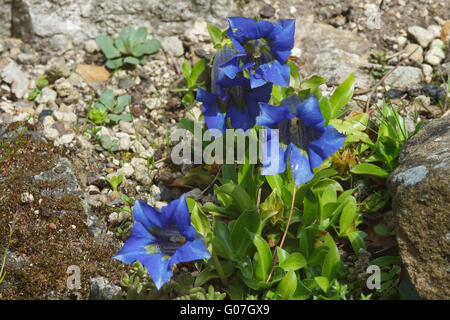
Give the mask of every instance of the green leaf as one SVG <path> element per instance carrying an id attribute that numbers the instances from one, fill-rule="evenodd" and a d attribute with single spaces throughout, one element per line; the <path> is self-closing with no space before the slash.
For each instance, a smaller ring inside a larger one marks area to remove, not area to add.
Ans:
<path id="1" fill-rule="evenodd" d="M 255 267 L 255 276 L 258 280 L 262 281 L 266 281 L 267 278 L 272 267 L 272 257 L 270 249 L 266 241 L 262 237 L 257 234 L 249 232 L 250 237 L 257 250 L 255 257 L 257 261 Z"/>
<path id="2" fill-rule="evenodd" d="M 191 87 L 191 79 L 190 74 L 191 76 L 192 68 L 190 62 L 187 60 L 185 60 L 182 65 L 182 70 L 184 78 L 186 82 L 186 84 L 188 88 Z"/>
<path id="3" fill-rule="evenodd" d="M 324 96 L 322 96 L 319 100 L 319 104 L 321 111 L 322 114 L 325 120 L 325 126 L 327 126 L 329 121 L 331 117 L 331 106 L 328 98 Z"/>
<path id="4" fill-rule="evenodd" d="M 221 30 L 217 27 L 213 25 L 208 23 L 207 26 L 208 31 L 210 35 L 211 40 L 214 46 L 216 46 L 222 42 L 223 38 L 223 34 Z"/>
<path id="5" fill-rule="evenodd" d="M 132 64 L 133 65 L 138 65 L 140 62 L 140 60 L 134 57 L 129 56 L 124 59 L 124 63 Z"/>
<path id="6" fill-rule="evenodd" d="M 295 271 L 291 270 L 285 276 L 279 283 L 277 289 L 277 294 L 281 296 L 282 299 L 288 299 L 292 297 L 292 296 L 295 292 L 297 288 L 297 277 Z"/>
<path id="7" fill-rule="evenodd" d="M 348 229 L 352 226 L 357 214 L 356 207 L 356 201 L 353 197 L 349 197 L 347 203 L 344 207 L 341 214 L 340 218 L 339 227 L 339 235 L 342 236 L 346 233 Z"/>
<path id="8" fill-rule="evenodd" d="M 331 119 L 339 117 L 341 113 L 342 108 L 349 102 L 353 95 L 354 89 L 354 74 L 352 73 L 334 92 L 330 98 L 331 110 Z"/>
<path id="9" fill-rule="evenodd" d="M 118 58 L 118 59 L 107 60 L 106 65 L 106 67 L 112 70 L 115 70 L 123 66 L 123 60 L 122 58 Z"/>
<path id="10" fill-rule="evenodd" d="M 289 257 L 289 253 L 285 250 L 279 247 L 277 247 L 277 249 L 278 263 L 281 264 Z"/>
<path id="11" fill-rule="evenodd" d="M 311 190 L 308 190 L 305 195 L 303 202 L 304 207 L 303 211 L 302 222 L 302 227 L 306 227 L 312 224 L 316 218 L 319 211 L 319 203 L 316 196 L 315 195 Z"/>
<path id="12" fill-rule="evenodd" d="M 327 81 L 328 80 L 318 75 L 313 75 L 308 79 L 306 80 L 301 83 L 301 89 L 311 89 L 311 91 L 313 91 L 321 85 L 326 83 Z"/>
<path id="13" fill-rule="evenodd" d="M 134 48 L 137 45 L 142 43 L 146 40 L 147 36 L 147 28 L 145 27 L 140 27 L 132 32 L 129 36 L 130 47 Z"/>
<path id="14" fill-rule="evenodd" d="M 233 248 L 235 256 L 239 259 L 245 256 L 250 245 L 250 242 L 248 236 L 248 232 L 254 233 L 258 233 L 260 228 L 261 220 L 260 215 L 256 212 L 248 211 L 241 214 L 235 223 L 231 233 L 231 244 Z"/>
<path id="15" fill-rule="evenodd" d="M 300 86 L 300 77 L 297 66 L 293 61 L 289 61 L 289 59 L 286 63 L 290 68 L 290 87 L 295 88 L 299 88 Z"/>
<path id="16" fill-rule="evenodd" d="M 386 178 L 389 176 L 389 172 L 373 164 L 367 163 L 362 163 L 352 168 L 351 169 L 350 171 L 355 174 L 367 175 L 371 175 L 382 178 Z"/>
<path id="17" fill-rule="evenodd" d="M 362 237 L 361 236 L 360 231 L 350 231 L 352 232 L 347 232 L 345 235 L 349 240 L 355 253 L 355 254 L 359 254 L 359 252 L 361 248 L 364 249 L 366 248 L 365 243 Z"/>
<path id="18" fill-rule="evenodd" d="M 283 188 L 283 178 L 281 177 L 282 176 L 278 174 L 276 175 L 267 175 L 265 176 L 266 180 L 269 184 L 272 189 L 272 190 L 276 190 L 276 191 L 280 197 L 282 196 L 281 192 Z"/>
<path id="19" fill-rule="evenodd" d="M 190 86 L 191 86 L 195 85 L 199 77 L 206 67 L 206 60 L 202 58 L 193 66 L 192 71 L 190 74 Z"/>
<path id="20" fill-rule="evenodd" d="M 310 232 L 306 229 L 300 229 L 298 237 L 299 239 L 299 246 L 300 250 L 305 257 L 309 259 L 309 258 L 312 253 L 314 249 L 314 241 L 313 237 Z"/>
<path id="21" fill-rule="evenodd" d="M 144 42 L 145 43 L 140 44 L 134 49 L 132 53 L 135 57 L 139 57 L 144 55 L 148 55 L 156 53 L 160 49 L 161 45 L 160 41 L 156 39 L 152 39 Z"/>
<path id="22" fill-rule="evenodd" d="M 127 106 L 131 104 L 131 96 L 127 94 L 126 94 L 119 96 L 117 99 L 117 106 L 118 108 L 122 108 Z"/>
<path id="23" fill-rule="evenodd" d="M 378 224 L 373 227 L 374 231 L 379 235 L 384 236 L 389 235 L 389 230 L 386 225 L 382 224 Z"/>
<path id="24" fill-rule="evenodd" d="M 243 277 L 248 279 L 252 279 L 253 277 L 253 265 L 251 260 L 250 257 L 247 256 L 242 259 L 242 260 L 237 262 L 237 266 L 241 272 Z"/>
<path id="25" fill-rule="evenodd" d="M 322 276 L 325 277 L 330 280 L 334 279 L 337 269 L 337 265 L 340 260 L 340 257 L 338 249 L 333 239 L 329 233 L 327 233 L 325 237 L 325 246 L 328 247 L 328 251 L 323 264 L 322 269 Z"/>
<path id="26" fill-rule="evenodd" d="M 211 226 L 207 216 L 205 214 L 201 209 L 197 203 L 196 202 L 192 210 L 191 219 L 192 224 L 198 233 L 201 234 L 206 240 L 208 233 L 212 232 L 211 231 Z"/>
<path id="27" fill-rule="evenodd" d="M 254 209 L 254 206 L 250 197 L 246 191 L 239 185 L 230 182 L 223 185 L 219 187 L 215 188 L 214 193 L 217 195 L 223 193 L 229 196 L 233 199 L 233 203 L 239 210 L 241 212 Z"/>
<path id="28" fill-rule="evenodd" d="M 231 243 L 230 237 L 230 233 L 227 225 L 223 222 L 219 221 L 215 221 L 213 227 L 213 232 L 214 236 L 212 241 L 213 247 L 217 254 L 222 257 L 229 260 L 234 260 L 234 252 Z"/>
<path id="29" fill-rule="evenodd" d="M 383 256 L 378 258 L 377 258 L 370 261 L 369 264 L 378 265 L 376 266 L 383 267 L 389 265 L 401 265 L 402 263 L 402 261 L 400 257 L 398 256 Z"/>
<path id="30" fill-rule="evenodd" d="M 115 102 L 114 97 L 114 92 L 111 90 L 105 90 L 103 94 L 101 95 L 100 100 L 101 103 L 110 110 L 114 107 Z"/>
<path id="31" fill-rule="evenodd" d="M 222 175 L 224 179 L 233 181 L 233 182 L 237 184 L 238 182 L 237 174 L 236 172 L 236 168 L 234 164 L 223 164 L 222 167 Z"/>
<path id="32" fill-rule="evenodd" d="M 323 291 L 325 293 L 327 293 L 329 285 L 329 280 L 325 277 L 315 277 L 314 279 L 319 286 Z"/>
<path id="33" fill-rule="evenodd" d="M 298 252 L 293 252 L 295 253 L 290 254 L 282 263 L 280 262 L 279 266 L 286 271 L 294 271 L 303 268 L 307 265 L 307 262 L 305 258 L 302 254 Z"/>
<path id="34" fill-rule="evenodd" d="M 96 37 L 96 42 L 98 46 L 102 51 L 107 59 L 111 59 L 116 58 L 121 56 L 121 53 L 115 48 L 113 40 L 108 36 L 104 35 L 100 35 Z"/>

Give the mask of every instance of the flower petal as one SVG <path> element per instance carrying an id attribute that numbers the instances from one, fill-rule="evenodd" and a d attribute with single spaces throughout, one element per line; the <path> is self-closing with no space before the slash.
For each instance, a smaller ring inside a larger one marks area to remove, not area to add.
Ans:
<path id="1" fill-rule="evenodd" d="M 139 256 L 137 260 L 145 266 L 148 271 L 158 290 L 168 281 L 169 281 L 173 274 L 172 270 L 169 264 L 170 262 L 170 258 L 163 257 L 163 254 L 153 254 L 151 255 L 148 254 Z"/>
<path id="2" fill-rule="evenodd" d="M 164 215 L 167 220 L 167 225 L 174 224 L 177 226 L 178 231 L 182 234 L 189 240 L 193 240 L 195 235 L 195 229 L 192 227 L 190 213 L 187 204 L 185 194 L 182 194 L 180 198 L 171 202 L 166 206 L 161 209 L 161 211 Z"/>
<path id="3" fill-rule="evenodd" d="M 255 117 L 252 117 L 252 116 L 247 108 L 242 109 L 237 107 L 234 103 L 230 103 L 229 108 L 228 106 L 227 116 L 230 118 L 232 127 L 235 129 L 243 129 L 244 131 L 248 129 L 253 128 L 256 122 Z"/>
<path id="4" fill-rule="evenodd" d="M 273 106 L 266 103 L 259 103 L 261 113 L 256 119 L 257 124 L 261 126 L 267 126 L 272 128 L 278 123 L 291 119 L 296 115 L 292 115 L 288 106 L 282 106 L 284 105 L 277 106 Z"/>
<path id="5" fill-rule="evenodd" d="M 324 129 L 320 135 L 316 140 L 308 142 L 308 152 L 312 169 L 321 165 L 323 161 L 332 155 L 345 143 L 346 135 L 339 133 L 333 126 L 329 125 Z"/>
<path id="6" fill-rule="evenodd" d="M 270 63 L 262 64 L 254 73 L 261 75 L 265 80 L 283 87 L 289 87 L 290 79 L 290 68 L 288 65 L 282 64 L 277 60 Z"/>
<path id="7" fill-rule="evenodd" d="M 187 241 L 181 246 L 177 250 L 172 257 L 170 263 L 171 266 L 180 262 L 188 262 L 196 260 L 206 259 L 211 257 L 210 253 L 206 247 L 204 242 L 201 238 L 193 241 Z"/>
<path id="8" fill-rule="evenodd" d="M 305 126 L 316 128 L 320 131 L 324 129 L 324 125 L 325 121 L 322 115 L 319 103 L 314 94 L 310 94 L 312 95 L 306 100 L 296 105 L 297 113 L 297 117 L 300 118 Z"/>
<path id="9" fill-rule="evenodd" d="M 135 262 L 140 255 L 147 254 L 145 246 L 153 242 L 151 238 L 142 237 L 136 236 L 133 234 L 124 244 L 122 248 L 112 257 L 126 264 L 131 264 Z"/>
<path id="10" fill-rule="evenodd" d="M 291 19 L 287 20 L 281 20 L 277 22 L 273 30 L 269 36 L 273 40 L 271 48 L 272 52 L 280 63 L 284 63 L 291 54 L 291 51 L 294 45 L 295 23 L 295 19 Z"/>
<path id="11" fill-rule="evenodd" d="M 274 175 L 286 171 L 285 151 L 280 147 L 279 143 L 278 130 L 272 130 L 267 128 L 266 130 L 267 136 L 267 140 L 263 141 L 262 164 L 261 175 Z"/>
<path id="12" fill-rule="evenodd" d="M 251 71 L 250 72 L 250 84 L 252 89 L 260 87 L 266 84 L 267 84 L 267 82 L 263 77 L 261 74 L 257 74 Z"/>
<path id="13" fill-rule="evenodd" d="M 288 147 L 286 154 L 289 158 L 289 164 L 292 170 L 294 178 L 294 182 L 296 186 L 303 184 L 311 180 L 314 176 L 309 160 L 295 145 L 291 143 Z"/>
<path id="14" fill-rule="evenodd" d="M 140 200 L 136 200 L 133 207 L 132 214 L 134 220 L 141 223 L 147 229 L 153 226 L 156 226 L 160 228 L 163 226 L 163 217 L 161 213 L 157 210 L 146 203 Z"/>
<path id="15" fill-rule="evenodd" d="M 241 17 L 230 17 L 228 19 L 230 27 L 227 32 L 227 36 L 240 42 L 257 39 L 263 38 L 269 35 L 272 31 L 274 27 L 272 23 L 268 21 L 257 21 L 253 19 L 249 18 Z"/>
<path id="16" fill-rule="evenodd" d="M 197 96 L 196 100 L 202 102 L 202 110 L 205 121 L 209 129 L 216 129 L 223 133 L 225 132 L 226 126 L 225 119 L 225 115 L 219 112 L 219 106 L 217 100 L 219 97 L 218 95 L 209 93 L 200 86 L 197 90 Z"/>
<path id="17" fill-rule="evenodd" d="M 259 104 L 260 102 L 264 103 L 269 101 L 271 96 L 272 88 L 272 84 L 270 83 L 265 83 L 264 85 L 254 89 L 250 90 L 249 94 L 245 95 L 246 104 L 250 114 L 255 120 L 260 113 L 260 109 Z"/>

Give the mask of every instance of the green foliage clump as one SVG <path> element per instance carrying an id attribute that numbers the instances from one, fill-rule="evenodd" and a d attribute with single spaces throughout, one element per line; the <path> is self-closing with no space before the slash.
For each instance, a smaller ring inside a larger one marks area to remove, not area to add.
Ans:
<path id="1" fill-rule="evenodd" d="M 102 35 L 97 36 L 96 40 L 97 44 L 104 54 L 107 60 L 106 65 L 109 69 L 115 70 L 121 67 L 125 64 L 132 65 L 145 64 L 145 55 L 150 55 L 156 53 L 160 49 L 161 45 L 160 41 L 155 39 L 147 40 L 147 30 L 144 26 L 137 29 L 131 27 L 123 28 L 118 37 L 114 40 L 108 36 Z"/>
<path id="2" fill-rule="evenodd" d="M 111 121 L 115 123 L 121 120 L 130 122 L 134 119 L 130 113 L 123 113 L 126 107 L 131 104 L 131 96 L 127 94 L 122 95 L 115 99 L 113 90 L 106 90 L 101 96 L 99 102 L 95 103 L 93 108 L 90 108 L 87 115 L 89 120 L 98 125 L 107 124 Z"/>

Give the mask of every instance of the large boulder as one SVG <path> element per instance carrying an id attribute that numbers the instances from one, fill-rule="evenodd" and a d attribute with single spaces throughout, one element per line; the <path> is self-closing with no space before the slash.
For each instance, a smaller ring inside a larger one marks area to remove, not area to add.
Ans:
<path id="1" fill-rule="evenodd" d="M 411 280 L 420 296 L 426 299 L 449 299 L 450 295 L 450 164 L 450 115 L 448 111 L 442 118 L 433 120 L 424 125 L 422 129 L 403 146 L 399 159 L 399 167 L 389 176 L 388 185 L 392 196 L 396 222 L 396 232 L 401 257 L 405 265 Z"/>
<path id="2" fill-rule="evenodd" d="M 9 37 L 11 36 L 11 31 L 10 33 L 11 25 L 11 0 L 0 0 L 0 36 Z"/>
<path id="3" fill-rule="evenodd" d="M 128 26 L 140 27 L 144 25 L 153 36 L 169 36 L 177 34 L 183 34 L 186 29 L 191 28 L 196 20 L 201 19 L 225 27 L 227 22 L 225 18 L 234 14 L 236 7 L 234 0 L 187 0 L 171 1 L 149 0 L 111 0 L 107 1 L 99 0 L 62 0 L 58 1 L 44 0 L 15 0 L 12 4 L 12 36 L 21 38 L 31 43 L 38 44 L 43 48 L 47 46 L 54 49 L 64 49 L 71 42 L 75 45 L 79 45 L 84 40 L 93 39 L 99 34 L 111 34 L 118 33 L 123 27 Z"/>
<path id="4" fill-rule="evenodd" d="M 296 20 L 295 46 L 302 49 L 301 58 L 305 63 L 301 70 L 306 76 L 316 73 L 326 78 L 331 85 L 337 85 L 343 82 L 351 73 L 355 73 L 355 86 L 362 88 L 369 88 L 373 84 L 373 80 L 366 70 L 362 70 L 367 63 L 370 52 L 370 43 L 350 31 L 337 29 L 329 25 L 321 23 L 315 23 L 312 19 L 308 20 L 303 17 Z"/>

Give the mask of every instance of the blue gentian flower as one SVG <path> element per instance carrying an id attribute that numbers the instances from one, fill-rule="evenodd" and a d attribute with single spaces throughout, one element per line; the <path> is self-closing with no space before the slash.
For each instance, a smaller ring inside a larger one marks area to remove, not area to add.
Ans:
<path id="1" fill-rule="evenodd" d="M 236 55 L 237 51 L 226 45 L 218 51 L 213 63 L 211 75 L 212 83 L 212 92 L 210 93 L 199 86 L 196 99 L 202 103 L 202 109 L 205 121 L 212 134 L 217 137 L 227 129 L 230 123 L 233 128 L 246 130 L 252 128 L 256 122 L 256 118 L 259 113 L 259 109 L 258 102 L 269 102 L 273 84 L 267 83 L 255 89 L 251 88 L 249 79 L 235 74 L 233 78 L 228 77 L 227 63 Z M 211 130 L 215 128 L 218 132 Z M 241 70 L 245 70 L 245 65 Z"/>
<path id="2" fill-rule="evenodd" d="M 173 201 L 159 211 L 142 201 L 137 200 L 133 207 L 133 217 L 135 223 L 132 229 L 132 236 L 126 241 L 121 249 L 114 257 L 116 259 L 127 264 L 131 264 L 138 261 L 145 266 L 158 289 L 160 289 L 173 275 L 171 267 L 177 263 L 209 258 L 210 254 L 200 234 L 197 233 L 192 225 L 184 193 L 179 199 Z"/>
<path id="3" fill-rule="evenodd" d="M 225 64 L 227 76 L 232 79 L 245 68 L 249 71 L 249 75 L 251 88 L 256 88 L 264 85 L 268 82 L 276 84 L 284 87 L 289 87 L 290 75 L 290 67 L 285 63 L 290 55 L 294 44 L 295 23 L 294 19 L 277 21 L 275 25 L 268 21 L 257 21 L 251 18 L 237 17 L 232 17 L 228 19 L 229 21 L 229 28 L 226 35 L 231 38 L 234 48 L 237 52 L 234 57 Z"/>
<path id="4" fill-rule="evenodd" d="M 263 160 L 262 175 L 273 175 L 285 171 L 288 162 L 293 172 L 295 186 L 303 184 L 311 180 L 314 174 L 312 169 L 321 165 L 323 161 L 335 153 L 344 143 L 346 136 L 340 133 L 331 125 L 325 126 L 325 121 L 322 115 L 319 104 L 313 94 L 306 101 L 296 95 L 288 96 L 279 106 L 274 106 L 264 103 L 260 103 L 261 115 L 257 117 L 257 125 L 267 126 L 267 141 L 263 142 Z M 278 145 L 278 141 L 285 145 L 285 149 Z M 278 129 L 278 131 L 269 129 Z"/>

